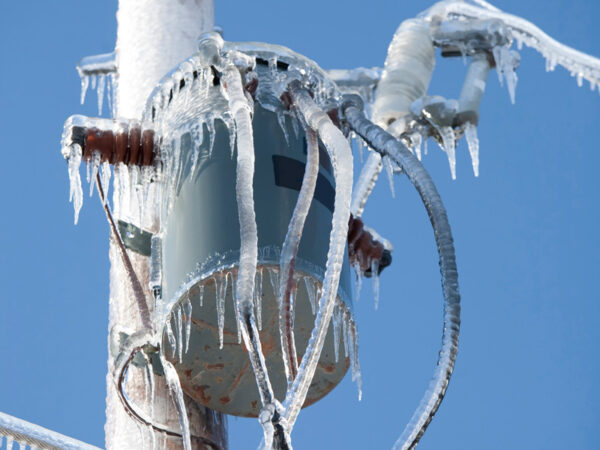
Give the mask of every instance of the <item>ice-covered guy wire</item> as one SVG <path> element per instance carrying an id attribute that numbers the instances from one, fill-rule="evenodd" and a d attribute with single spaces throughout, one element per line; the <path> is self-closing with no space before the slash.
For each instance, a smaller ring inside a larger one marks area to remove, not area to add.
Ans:
<path id="1" fill-rule="evenodd" d="M 362 111 L 362 103 L 357 96 L 348 97 L 343 107 L 344 116 L 353 130 L 358 134 L 376 151 L 387 157 L 391 158 L 401 167 L 417 190 L 428 213 L 433 229 L 439 255 L 444 301 L 444 323 L 441 350 L 436 368 L 428 389 L 405 430 L 394 446 L 395 449 L 407 449 L 415 447 L 439 407 L 446 391 L 454 366 L 457 354 L 460 323 L 460 296 L 458 288 L 458 277 L 451 231 L 445 209 L 432 179 L 418 159 L 400 142 L 368 120 Z"/>

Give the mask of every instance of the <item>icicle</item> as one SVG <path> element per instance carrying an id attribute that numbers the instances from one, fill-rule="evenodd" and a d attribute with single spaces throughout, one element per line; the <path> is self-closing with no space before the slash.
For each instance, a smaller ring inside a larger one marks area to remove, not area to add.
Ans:
<path id="1" fill-rule="evenodd" d="M 9 436 L 7 436 L 6 439 L 6 450 L 12 450 L 13 446 L 13 442 L 14 442 L 13 438 Z"/>
<path id="2" fill-rule="evenodd" d="M 333 334 L 334 348 L 334 355 L 336 364 L 339 360 L 339 352 L 340 330 L 340 312 L 339 307 L 337 304 L 334 309 L 331 321 L 332 321 Z"/>
<path id="3" fill-rule="evenodd" d="M 98 115 L 102 115 L 103 104 L 105 85 L 105 75 L 101 74 L 98 78 L 97 92 L 98 102 Z"/>
<path id="4" fill-rule="evenodd" d="M 238 344 L 241 344 L 241 326 L 239 310 L 236 306 L 236 296 L 235 287 L 236 281 L 232 271 L 226 272 L 226 277 L 231 278 L 231 292 L 233 311 L 235 312 L 237 335 L 237 340 Z"/>
<path id="5" fill-rule="evenodd" d="M 379 262 L 377 259 L 373 259 L 371 263 L 372 280 L 374 300 L 374 305 L 376 310 L 378 309 L 379 299 L 379 291 L 380 293 L 379 284 Z"/>
<path id="6" fill-rule="evenodd" d="M 304 282 L 308 297 L 311 308 L 312 314 L 315 315 L 316 309 L 316 295 L 314 283 L 313 284 L 312 279 L 309 275 L 304 277 Z"/>
<path id="7" fill-rule="evenodd" d="M 101 162 L 101 185 L 104 195 L 103 201 L 105 202 L 107 201 L 110 183 L 111 173 L 111 169 L 110 165 L 108 161 Z"/>
<path id="8" fill-rule="evenodd" d="M 177 340 L 178 358 L 180 363 L 182 362 L 183 346 L 184 346 L 183 337 L 183 329 L 182 312 L 181 307 L 179 304 L 176 308 L 176 320 L 177 336 Z"/>
<path id="9" fill-rule="evenodd" d="M 225 316 L 225 299 L 227 288 L 227 277 L 220 274 L 218 274 L 214 277 L 216 288 L 216 304 L 217 316 L 219 339 L 219 348 L 222 349 L 223 347 L 223 335 Z"/>
<path id="10" fill-rule="evenodd" d="M 493 48 L 493 54 L 496 65 L 497 72 L 500 84 L 503 85 L 503 78 L 505 78 L 512 105 L 515 103 L 515 93 L 517 81 L 517 76 L 515 70 L 516 65 L 515 58 L 508 47 L 504 46 L 497 46 Z"/>
<path id="11" fill-rule="evenodd" d="M 388 180 L 391 193 L 392 197 L 395 198 L 394 178 L 394 174 L 393 172 L 394 170 L 392 164 L 390 160 L 386 155 L 383 159 L 383 164 L 385 167 Z"/>
<path id="12" fill-rule="evenodd" d="M 79 215 L 83 202 L 83 194 L 81 184 L 81 179 L 79 171 L 82 157 L 82 148 L 77 144 L 75 144 L 70 147 L 70 152 L 68 162 L 68 166 L 70 190 L 69 201 L 73 203 L 74 211 L 74 223 L 77 224 Z"/>
<path id="13" fill-rule="evenodd" d="M 204 285 L 200 285 L 199 288 L 199 306 L 202 307 L 203 307 L 203 299 L 204 289 Z"/>
<path id="14" fill-rule="evenodd" d="M 455 144 L 455 138 L 454 131 L 452 127 L 438 127 L 437 130 L 442 140 L 441 147 L 445 152 L 448 159 L 451 172 L 452 180 L 456 179 L 456 167 Z"/>
<path id="15" fill-rule="evenodd" d="M 362 289 L 362 284 L 363 272 L 360 266 L 359 258 L 357 258 L 357 259 L 352 265 L 353 268 L 356 276 L 356 301 L 358 301 L 360 297 L 361 287 Z"/>
<path id="16" fill-rule="evenodd" d="M 299 122 L 297 118 L 295 116 L 291 116 L 290 118 L 290 122 L 291 121 L 294 134 L 297 140 L 300 134 L 299 126 Z"/>
<path id="17" fill-rule="evenodd" d="M 208 156 L 211 157 L 213 152 L 215 137 L 216 130 L 215 129 L 214 121 L 213 119 L 209 119 L 206 123 L 209 133 L 209 147 Z"/>
<path id="18" fill-rule="evenodd" d="M 188 351 L 191 332 L 192 314 L 192 304 L 188 296 L 185 301 L 183 305 L 185 312 L 185 354 Z"/>
<path id="19" fill-rule="evenodd" d="M 277 120 L 281 130 L 284 136 L 286 144 L 289 146 L 289 137 L 286 124 L 285 115 L 282 110 L 277 110 Z"/>
<path id="20" fill-rule="evenodd" d="M 475 125 L 469 122 L 467 122 L 464 128 L 464 132 L 472 162 L 474 174 L 477 178 L 479 175 L 479 141 L 477 135 L 477 129 Z"/>
<path id="21" fill-rule="evenodd" d="M 275 269 L 271 267 L 268 268 L 270 282 L 273 292 L 274 296 L 279 300 L 278 294 L 279 280 L 278 271 Z"/>
<path id="22" fill-rule="evenodd" d="M 382 165 L 381 156 L 375 152 L 369 152 L 368 158 L 362 169 L 359 177 L 354 188 L 351 206 L 351 211 L 354 217 L 361 217 L 368 199 L 374 187 L 382 169 Z"/>
<path id="23" fill-rule="evenodd" d="M 346 319 L 348 320 L 348 327 L 350 338 L 350 362 L 352 374 L 352 380 L 356 382 L 358 391 L 358 400 L 361 401 L 362 397 L 362 377 L 360 368 L 358 350 L 359 346 L 358 339 L 358 335 L 355 324 L 350 319 Z"/>
<path id="24" fill-rule="evenodd" d="M 91 86 L 92 90 L 94 90 L 96 89 L 96 85 L 97 79 L 96 75 L 93 75 L 89 78 L 91 78 Z"/>
<path id="25" fill-rule="evenodd" d="M 185 405 L 183 393 L 177 373 L 172 364 L 161 353 L 160 356 L 164 371 L 166 381 L 172 398 L 176 408 L 179 419 L 181 431 L 183 436 L 183 444 L 184 450 L 192 450 L 191 442 L 191 438 L 189 426 L 189 422 Z"/>
<path id="26" fill-rule="evenodd" d="M 344 253 L 346 248 L 352 189 L 353 160 L 351 150 L 344 136 L 325 113 L 316 105 L 307 91 L 298 88 L 299 83 L 291 87 L 290 92 L 298 110 L 308 125 L 316 131 L 328 152 L 333 165 L 336 190 L 329 247 L 323 286 L 323 293 L 319 302 L 319 309 L 312 334 L 293 384 L 287 392 L 284 405 L 285 411 L 284 417 L 287 421 L 290 433 L 300 409 L 304 402 L 319 360 L 335 304 Z"/>
<path id="27" fill-rule="evenodd" d="M 177 344 L 175 336 L 172 329 L 171 322 L 171 317 L 169 317 L 166 322 L 166 327 L 165 327 L 167 335 L 171 350 L 171 353 L 173 357 L 176 355 Z"/>
<path id="28" fill-rule="evenodd" d="M 81 85 L 80 104 L 82 105 L 84 104 L 89 84 L 89 76 L 85 75 L 81 75 Z"/>
<path id="29" fill-rule="evenodd" d="M 344 349 L 344 353 L 345 357 L 349 357 L 349 350 L 348 329 L 347 323 L 342 314 L 341 307 L 338 303 L 338 309 L 340 310 L 339 315 L 339 320 L 342 326 L 342 332 Z"/>
<path id="30" fill-rule="evenodd" d="M 93 194 L 94 189 L 96 182 L 96 178 L 99 168 L 101 160 L 101 155 L 99 151 L 94 151 L 90 161 L 88 161 L 88 167 L 91 163 L 91 174 L 89 179 L 90 187 L 90 198 Z"/>
<path id="31" fill-rule="evenodd" d="M 154 412 L 154 406 L 155 384 L 154 373 L 152 363 L 152 358 L 148 356 L 146 367 L 145 365 L 146 379 L 147 383 L 149 392 L 149 399 L 148 401 L 150 414 L 150 418 L 153 418 Z"/>
<path id="32" fill-rule="evenodd" d="M 255 310 L 257 325 L 259 330 L 262 330 L 262 296 L 263 282 L 262 267 L 259 267 L 256 272 L 255 291 Z"/>
<path id="33" fill-rule="evenodd" d="M 418 160 L 420 161 L 422 160 L 421 149 L 423 139 L 421 134 L 417 132 L 416 132 L 412 134 L 411 134 L 410 138 L 412 143 L 411 152 L 412 150 L 414 154 L 416 154 Z"/>

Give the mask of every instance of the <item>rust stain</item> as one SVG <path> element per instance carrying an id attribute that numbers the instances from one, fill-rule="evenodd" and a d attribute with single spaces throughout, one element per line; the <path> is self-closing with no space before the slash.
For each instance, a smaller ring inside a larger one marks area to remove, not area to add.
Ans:
<path id="1" fill-rule="evenodd" d="M 199 398 L 203 403 L 207 404 L 211 401 L 212 397 L 211 396 L 206 394 L 205 391 L 209 386 L 207 385 L 198 385 L 200 386 L 195 386 L 194 385 L 193 390 L 199 394 Z"/>
<path id="2" fill-rule="evenodd" d="M 224 368 L 224 364 L 222 363 L 210 364 L 206 363 L 205 365 L 206 369 L 211 370 L 219 369 L 220 370 Z"/>
<path id="3" fill-rule="evenodd" d="M 229 396 L 224 396 L 219 399 L 219 402 L 224 405 L 228 404 L 231 400 Z"/>
<path id="4" fill-rule="evenodd" d="M 207 322 L 203 320 L 192 317 L 192 323 L 197 326 L 211 330 L 218 334 L 219 331 L 218 326 Z M 237 341 L 237 333 L 230 332 L 225 329 L 223 331 L 224 335 L 226 335 L 234 337 L 235 337 Z"/>
<path id="5" fill-rule="evenodd" d="M 246 360 L 243 366 L 231 385 L 229 391 L 230 393 L 234 391 L 236 389 L 249 366 L 250 361 Z"/>
<path id="6" fill-rule="evenodd" d="M 191 377 L 192 371 L 191 369 L 188 369 L 184 370 L 185 377 L 186 376 L 189 380 Z"/>

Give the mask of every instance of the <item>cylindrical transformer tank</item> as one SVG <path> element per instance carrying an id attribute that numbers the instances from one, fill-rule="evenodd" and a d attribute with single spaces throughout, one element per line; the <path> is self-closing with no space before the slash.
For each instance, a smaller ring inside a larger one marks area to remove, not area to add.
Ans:
<path id="1" fill-rule="evenodd" d="M 163 350 L 178 372 L 183 390 L 193 399 L 215 410 L 238 416 L 258 416 L 261 406 L 253 372 L 246 349 L 240 341 L 233 295 L 239 262 L 240 234 L 236 196 L 236 159 L 231 147 L 232 125 L 217 77 L 206 78 L 196 70 L 189 76 L 175 72 L 184 83 L 169 81 L 174 89 L 156 89 L 163 97 L 162 111 L 154 111 L 156 127 L 162 138 L 163 158 L 175 158 L 177 168 L 165 161 L 165 197 L 161 233 L 153 242 L 153 288 L 161 293 L 156 310 L 166 324 L 162 339 Z M 254 301 L 262 345 L 276 397 L 283 400 L 287 386 L 280 345 L 277 296 L 280 253 L 301 186 L 306 160 L 307 142 L 302 128 L 289 114 L 283 115 L 284 107 L 269 86 L 276 78 L 280 84 L 300 57 L 305 73 L 308 61 L 288 50 L 277 51 L 278 47 L 261 48 L 260 52 L 245 51 L 257 60 L 258 91 L 254 105 L 253 123 L 255 158 L 254 197 L 258 235 L 258 264 Z M 335 193 L 333 170 L 326 149 L 320 143 L 318 180 L 297 256 L 294 331 L 299 361 L 302 356 L 313 328 L 319 291 L 325 271 Z M 339 356 L 336 360 L 332 326 L 329 331 L 319 364 L 306 400 L 306 405 L 314 403 L 334 388 L 344 376 L 350 363 L 339 329 Z M 338 316 L 351 323 L 351 283 L 348 259 L 346 254 L 338 292 Z M 311 77 L 324 76 L 316 67 Z M 220 320 L 224 320 L 220 349 Z M 208 114 L 209 108 L 223 110 Z"/>

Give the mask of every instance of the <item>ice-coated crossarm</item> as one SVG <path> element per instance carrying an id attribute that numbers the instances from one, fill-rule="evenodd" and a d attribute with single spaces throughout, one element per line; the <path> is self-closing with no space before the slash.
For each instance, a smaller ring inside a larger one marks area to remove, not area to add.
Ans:
<path id="1" fill-rule="evenodd" d="M 60 449 L 61 450 L 99 450 L 99 448 L 66 436 L 18 418 L 0 412 L 0 437 L 5 437 L 10 440 L 15 441 L 23 445 L 28 445 L 32 448 L 48 450 Z M 0 445 L 1 447 L 2 441 L 0 438 Z"/>

